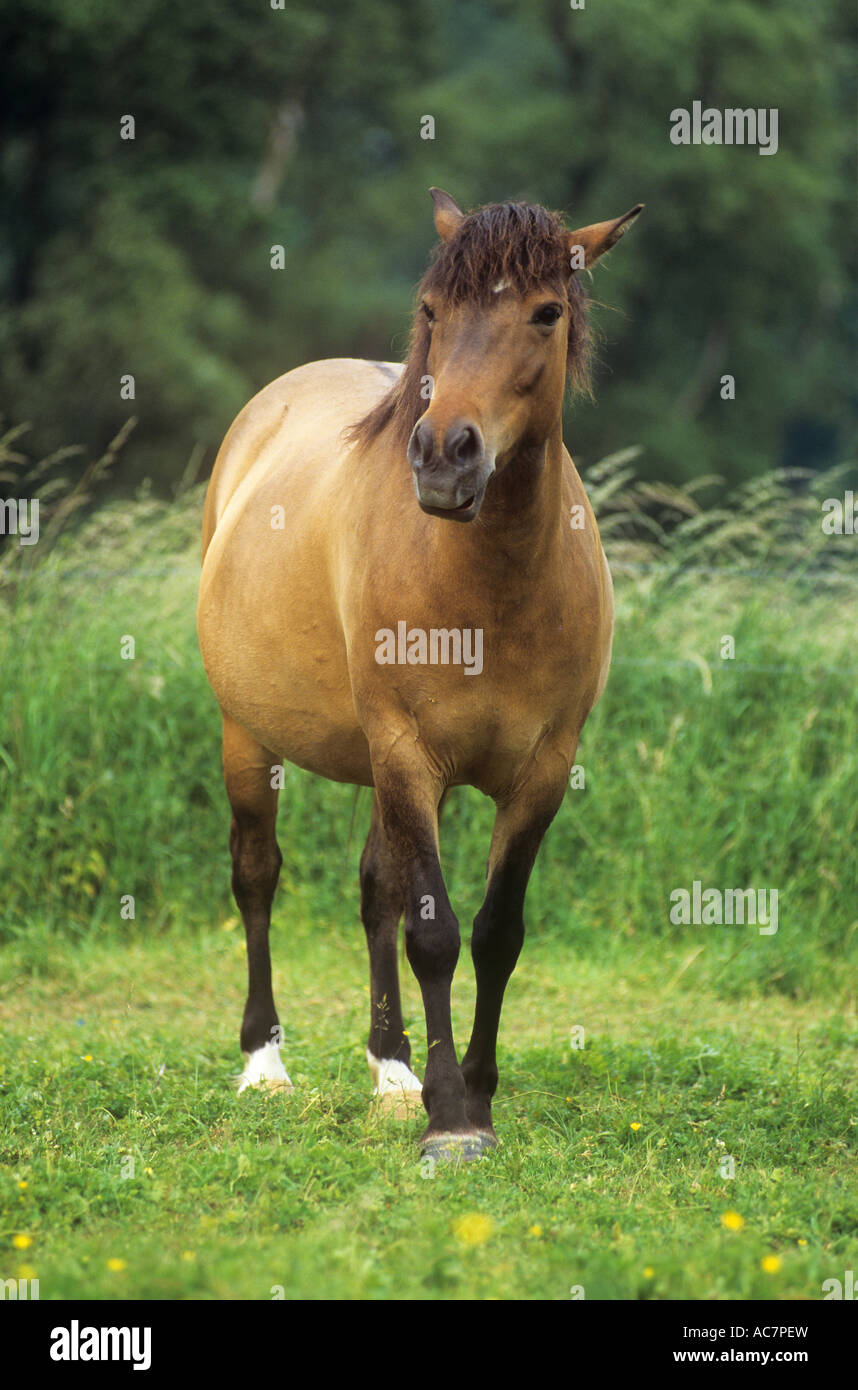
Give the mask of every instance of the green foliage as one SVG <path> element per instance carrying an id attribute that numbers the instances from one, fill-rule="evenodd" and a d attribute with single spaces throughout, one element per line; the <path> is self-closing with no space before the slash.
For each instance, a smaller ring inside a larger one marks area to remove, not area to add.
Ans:
<path id="1" fill-rule="evenodd" d="M 845 988 L 858 958 L 854 724 L 857 712 L 852 539 L 822 533 L 820 499 L 842 490 L 843 476 L 822 477 L 801 492 L 794 477 L 763 476 L 714 509 L 701 506 L 700 493 L 639 482 L 626 452 L 595 467 L 590 488 L 616 574 L 617 620 L 613 668 L 604 698 L 586 727 L 578 757 L 587 785 L 570 791 L 537 863 L 529 896 L 530 929 L 589 952 L 646 933 L 681 942 L 725 998 L 754 989 L 802 998 L 827 984 Z M 232 913 L 227 849 L 228 809 L 221 782 L 219 714 L 202 669 L 194 628 L 201 490 L 195 487 L 168 505 L 146 494 L 134 503 L 114 501 L 73 529 L 68 499 L 55 493 L 48 552 L 33 566 L 34 548 L 8 546 L 1 571 L 0 840 L 4 886 L 0 933 L 8 940 L 182 931 Z M 357 920 L 356 866 L 368 823 L 369 794 L 316 779 L 289 765 L 278 817 L 284 864 L 276 916 L 296 908 L 326 923 Z M 670 893 L 699 879 L 706 885 L 778 889 L 779 932 L 769 939 L 741 927 L 678 929 L 668 922 Z M 465 929 L 479 905 L 492 805 L 464 788 L 449 799 L 441 835 L 451 895 Z M 120 898 L 135 897 L 135 920 L 120 918 Z M 134 660 L 121 659 L 121 640 L 135 638 Z M 735 641 L 735 659 L 720 656 L 725 634 Z"/>
<path id="2" fill-rule="evenodd" d="M 856 338 L 852 220 L 854 14 L 845 0 L 710 3 L 615 0 L 573 12 L 564 0 L 542 0 L 525 8 L 508 0 L 443 0 L 430 7 L 403 7 L 397 0 L 333 1 L 323 7 L 293 0 L 282 10 L 248 0 L 200 12 L 150 0 L 129 7 L 118 0 L 23 0 L 0 15 L 0 43 L 14 75 L 0 99 L 0 284 L 8 302 L 0 321 L 0 407 L 33 424 L 37 451 L 47 453 L 71 439 L 97 454 L 128 417 L 118 377 L 136 375 L 139 429 L 117 478 L 127 492 L 146 474 L 165 492 L 199 446 L 210 460 L 230 420 L 254 389 L 303 360 L 335 355 L 399 356 L 415 283 L 433 240 L 426 188 L 446 185 L 465 206 L 516 196 L 565 208 L 573 225 L 617 215 L 639 199 L 648 203 L 644 219 L 592 280 L 603 349 L 594 405 L 578 403 L 569 420 L 569 444 L 585 465 L 636 437 L 654 476 L 680 482 L 714 470 L 734 482 L 779 465 L 824 467 L 852 453 L 857 406 L 849 366 Z M 779 151 L 768 158 L 747 147 L 675 147 L 668 139 L 670 110 L 697 100 L 717 106 L 778 108 Z M 119 121 L 126 112 L 136 117 L 136 140 L 119 140 Z M 720 399 L 721 374 L 736 378 L 736 401 Z M 286 247 L 286 271 L 269 269 L 274 244 Z M 419 138 L 424 114 L 435 117 L 435 139 Z"/>

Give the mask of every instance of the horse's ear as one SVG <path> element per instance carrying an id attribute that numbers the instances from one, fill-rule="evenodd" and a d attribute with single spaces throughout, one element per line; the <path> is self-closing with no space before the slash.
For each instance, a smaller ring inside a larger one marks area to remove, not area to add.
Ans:
<path id="1" fill-rule="evenodd" d="M 597 223 L 568 233 L 568 245 L 572 270 L 590 267 L 623 236 L 643 209 L 644 204 L 638 204 L 625 214 L 614 220 Z"/>
<path id="2" fill-rule="evenodd" d="M 446 192 L 433 186 L 429 191 L 433 201 L 434 209 L 434 221 L 436 230 L 440 238 L 444 241 L 448 241 L 455 233 L 464 217 L 464 215 L 452 197 Z"/>

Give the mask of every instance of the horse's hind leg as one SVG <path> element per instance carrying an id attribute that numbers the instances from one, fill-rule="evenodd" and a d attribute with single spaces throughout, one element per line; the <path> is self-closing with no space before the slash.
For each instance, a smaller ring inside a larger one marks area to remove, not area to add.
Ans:
<path id="1" fill-rule="evenodd" d="M 263 1085 L 275 1089 L 292 1089 L 280 1055 L 280 1029 L 272 991 L 269 939 L 270 911 L 282 860 L 275 836 L 277 791 L 271 787 L 272 771 L 278 760 L 241 727 L 225 715 L 223 721 L 223 765 L 227 792 L 232 810 L 230 841 L 233 892 L 242 917 L 246 935 L 248 970 L 248 991 L 240 1038 L 246 1064 L 239 1083 L 239 1092 L 252 1085 Z"/>
<path id="2" fill-rule="evenodd" d="M 401 882 L 383 830 L 377 801 L 374 794 L 370 830 L 360 862 L 361 915 L 366 934 L 370 966 L 371 1014 L 367 1058 L 374 1084 L 374 1091 L 384 1109 L 401 1118 L 421 1105 L 421 1081 L 410 1069 L 410 1043 L 403 1029 L 397 956 L 398 928 L 404 905 Z"/>

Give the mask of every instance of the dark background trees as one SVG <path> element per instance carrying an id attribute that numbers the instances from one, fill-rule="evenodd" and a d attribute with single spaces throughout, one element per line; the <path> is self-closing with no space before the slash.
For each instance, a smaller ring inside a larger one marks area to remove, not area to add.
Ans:
<path id="1" fill-rule="evenodd" d="M 619 214 L 640 199 L 645 216 L 591 284 L 602 347 L 594 404 L 576 402 L 568 420 L 567 441 L 581 464 L 630 443 L 643 444 L 642 468 L 653 476 L 681 481 L 715 471 L 733 481 L 785 463 L 825 467 L 853 452 L 858 401 L 854 380 L 858 311 L 854 274 L 854 17 L 848 0 L 726 0 L 669 5 L 651 0 L 602 0 L 575 11 L 563 0 L 439 0 L 427 7 L 394 0 L 289 0 L 281 11 L 260 0 L 178 7 L 161 0 L 7 0 L 0 14 L 4 78 L 0 100 L 0 409 L 8 423 L 30 422 L 26 448 L 36 456 L 72 442 L 98 453 L 132 411 L 139 422 L 111 485 L 127 489 L 146 476 L 167 492 L 194 456 L 205 471 L 232 416 L 259 386 L 303 360 L 332 355 L 399 356 L 404 349 L 412 292 L 433 240 L 427 187 L 446 186 L 463 205 L 520 197 L 562 208 L 572 226 Z M 696 100 L 715 107 L 778 107 L 778 154 L 762 157 L 755 148 L 671 145 L 669 112 Z M 720 399 L 723 373 L 736 379 L 736 401 Z M 120 399 L 120 376 L 136 379 L 135 401 Z M 135 116 L 136 139 L 120 140 L 120 119 Z M 271 270 L 270 247 L 285 246 L 285 269 Z M 434 117 L 435 139 L 421 139 L 421 117 Z"/>

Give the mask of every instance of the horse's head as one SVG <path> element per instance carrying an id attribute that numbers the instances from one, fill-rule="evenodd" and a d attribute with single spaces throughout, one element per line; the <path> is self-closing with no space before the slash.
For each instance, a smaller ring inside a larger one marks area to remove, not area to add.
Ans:
<path id="1" fill-rule="evenodd" d="M 567 375 L 574 386 L 586 386 L 589 343 L 585 297 L 576 272 L 591 265 L 621 237 L 641 210 L 641 204 L 617 219 L 568 232 L 558 216 L 540 207 L 513 203 L 491 205 L 465 216 L 448 193 L 432 188 L 436 228 L 443 244 L 421 285 L 408 376 L 420 368 L 422 392 L 431 402 L 411 431 L 407 449 L 418 500 L 427 514 L 467 522 L 477 517 L 490 478 L 523 452 L 542 448 L 559 419 Z"/>

